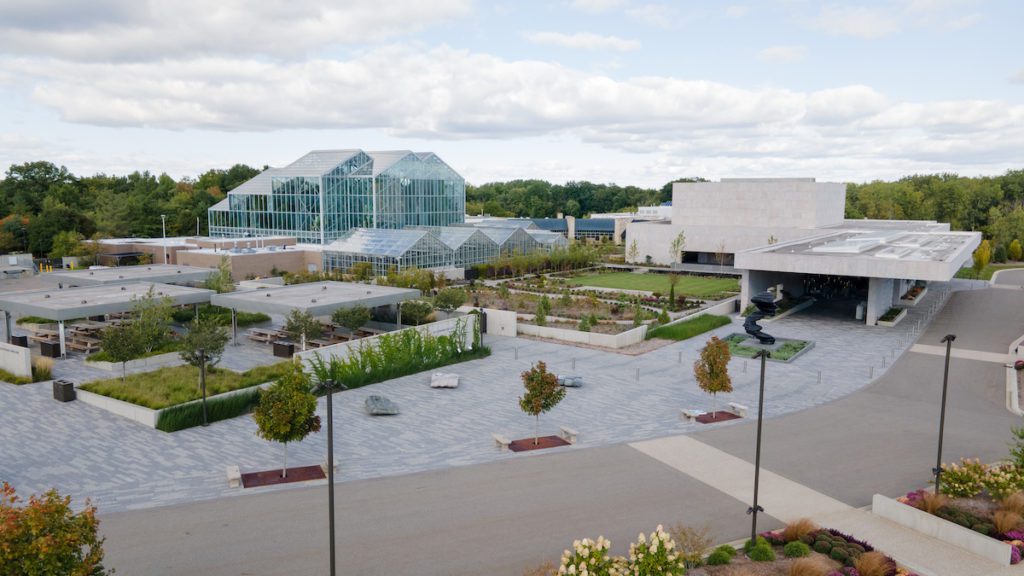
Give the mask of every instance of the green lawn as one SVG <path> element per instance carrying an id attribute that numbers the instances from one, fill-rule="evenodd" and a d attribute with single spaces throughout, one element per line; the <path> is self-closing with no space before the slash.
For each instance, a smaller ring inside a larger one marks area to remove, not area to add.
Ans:
<path id="1" fill-rule="evenodd" d="M 657 292 L 667 295 L 670 289 L 669 278 L 668 274 L 654 273 L 639 274 L 627 272 L 613 272 L 611 273 L 595 274 L 568 278 L 567 282 L 572 285 Z M 734 278 L 727 278 L 681 275 L 675 290 L 676 294 L 700 298 L 719 294 L 723 292 L 739 292 L 739 281 Z"/>
<path id="2" fill-rule="evenodd" d="M 1003 264 L 989 264 L 983 269 L 979 275 L 976 275 L 972 267 L 966 267 L 959 270 L 956 275 L 957 278 L 970 279 L 991 280 L 993 274 L 997 271 L 1007 269 L 1015 269 L 1024 268 L 1024 263 L 1020 262 Z"/>
<path id="3" fill-rule="evenodd" d="M 646 338 L 658 338 L 674 340 L 684 340 L 719 327 L 730 323 L 730 318 L 723 316 L 707 314 L 695 318 L 667 326 L 658 327 L 648 333 Z"/>
<path id="4" fill-rule="evenodd" d="M 128 375 L 126 382 L 122 383 L 120 376 L 110 379 L 91 382 L 81 386 L 81 389 L 153 409 L 161 409 L 200 398 L 198 368 L 188 365 L 163 368 L 149 372 Z M 237 389 L 249 387 L 277 379 L 287 368 L 288 360 L 273 365 L 256 367 L 243 373 L 239 373 L 226 369 L 219 369 L 207 374 L 207 397 Z"/>

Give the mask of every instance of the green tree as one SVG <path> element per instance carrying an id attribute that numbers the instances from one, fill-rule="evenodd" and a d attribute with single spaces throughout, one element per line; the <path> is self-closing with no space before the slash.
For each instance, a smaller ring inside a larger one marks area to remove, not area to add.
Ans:
<path id="1" fill-rule="evenodd" d="M 293 309 L 286 318 L 284 330 L 300 340 L 302 348 L 305 351 L 306 341 L 317 338 L 322 334 L 322 325 L 311 313 L 297 309 Z"/>
<path id="2" fill-rule="evenodd" d="M 459 288 L 446 288 L 439 291 L 434 298 L 434 307 L 437 309 L 447 313 L 450 313 L 465 303 L 467 299 L 467 295 L 465 291 Z"/>
<path id="3" fill-rule="evenodd" d="M 538 301 L 535 313 L 535 322 L 537 326 L 546 326 L 547 320 L 547 314 L 546 309 L 542 301 Z"/>
<path id="4" fill-rule="evenodd" d="M 354 334 L 360 328 L 370 321 L 371 317 L 370 311 L 365 306 L 356 306 L 348 308 L 341 308 L 335 311 L 332 316 L 332 321 L 344 327 Z"/>
<path id="5" fill-rule="evenodd" d="M 48 255 L 51 258 L 58 258 L 66 256 L 80 256 L 83 252 L 83 244 L 84 236 L 79 232 L 70 230 L 66 230 L 58 233 L 53 237 L 52 242 L 51 249 Z"/>
<path id="6" fill-rule="evenodd" d="M 208 276 L 204 283 L 204 288 L 216 291 L 218 293 L 225 293 L 233 291 L 234 287 L 231 270 L 231 262 L 229 257 L 225 255 L 221 257 L 217 271 Z"/>
<path id="7" fill-rule="evenodd" d="M 526 413 L 535 417 L 535 445 L 539 444 L 539 416 L 553 409 L 565 396 L 566 392 L 564 388 L 558 385 L 556 375 L 547 371 L 546 365 L 542 360 L 528 370 L 523 372 L 521 376 L 526 392 L 519 399 L 519 406 Z"/>
<path id="8" fill-rule="evenodd" d="M 259 400 L 253 411 L 253 416 L 258 428 L 257 434 L 263 439 L 283 443 L 285 456 L 282 477 L 287 477 L 287 445 L 291 442 L 300 441 L 310 434 L 319 431 L 321 424 L 319 416 L 315 415 L 317 404 L 316 396 L 311 392 L 311 386 L 308 375 L 304 373 L 299 364 L 291 364 L 289 370 L 269 387 L 260 392 Z"/>
<path id="9" fill-rule="evenodd" d="M 973 266 L 976 276 L 980 276 L 981 273 L 989 263 L 991 258 L 991 250 L 989 240 L 983 240 L 978 248 L 972 253 L 973 262 Z"/>
<path id="10" fill-rule="evenodd" d="M 348 273 L 352 275 L 357 282 L 367 282 L 373 279 L 374 275 L 372 263 L 367 262 L 356 262 L 349 269 Z"/>
<path id="11" fill-rule="evenodd" d="M 992 260 L 997 263 L 1005 263 L 1007 260 L 1007 252 L 1006 247 L 1002 244 L 997 244 L 994 249 L 992 255 Z"/>
<path id="12" fill-rule="evenodd" d="M 214 318 L 195 318 L 190 324 L 187 334 L 182 338 L 181 347 L 179 354 L 182 360 L 199 369 L 199 387 L 203 402 L 203 424 L 207 425 L 206 402 L 206 378 L 207 366 L 214 366 L 219 362 L 229 337 L 227 333 L 222 329 Z"/>
<path id="13" fill-rule="evenodd" d="M 636 262 L 639 254 L 637 240 L 634 238 L 631 242 L 628 249 L 626 254 L 628 262 Z"/>
<path id="14" fill-rule="evenodd" d="M 560 304 L 563 308 L 567 308 L 571 306 L 573 302 L 573 299 L 571 295 L 570 290 L 567 288 L 562 291 L 560 298 Z"/>
<path id="15" fill-rule="evenodd" d="M 55 575 L 80 576 L 102 576 L 108 573 L 102 565 L 104 538 L 98 536 L 98 524 L 95 507 L 87 500 L 83 509 L 79 513 L 72 509 L 69 498 L 52 489 L 40 496 L 32 495 L 23 505 L 12 486 L 5 481 L 0 488 L 0 576 L 38 576 Z"/>
<path id="16" fill-rule="evenodd" d="M 669 296 L 669 306 L 674 306 L 676 301 L 675 296 L 675 292 L 676 286 L 679 282 L 681 280 L 681 276 L 678 274 L 673 272 L 668 274 L 668 279 L 670 287 Z"/>
<path id="17" fill-rule="evenodd" d="M 169 297 L 157 295 L 152 285 L 146 295 L 140 298 L 133 298 L 133 307 L 130 325 L 143 350 L 147 354 L 166 343 L 170 337 L 170 327 L 173 317 L 173 302 Z"/>
<path id="18" fill-rule="evenodd" d="M 670 262 L 674 263 L 683 261 L 685 253 L 686 238 L 683 230 L 680 231 L 670 244 Z"/>
<path id="19" fill-rule="evenodd" d="M 1014 239 L 1009 245 L 1008 254 L 1009 259 L 1015 261 L 1020 261 L 1024 253 L 1024 247 L 1023 249 L 1021 243 L 1018 239 Z"/>
<path id="20" fill-rule="evenodd" d="M 141 356 L 145 351 L 144 346 L 130 322 L 119 326 L 112 326 L 105 329 L 101 334 L 100 348 L 111 360 L 122 364 L 122 384 L 126 383 L 126 362 Z"/>
<path id="21" fill-rule="evenodd" d="M 699 358 L 694 364 L 694 372 L 698 385 L 703 391 L 712 395 L 715 401 L 713 416 L 717 418 L 717 393 L 732 393 L 731 378 L 728 371 L 728 363 L 731 357 L 728 343 L 713 335 L 702 351 Z"/>
<path id="22" fill-rule="evenodd" d="M 433 311 L 433 306 L 431 302 L 424 300 L 411 300 L 402 303 L 400 308 L 402 317 L 403 324 L 407 322 L 418 326 L 428 318 Z"/>

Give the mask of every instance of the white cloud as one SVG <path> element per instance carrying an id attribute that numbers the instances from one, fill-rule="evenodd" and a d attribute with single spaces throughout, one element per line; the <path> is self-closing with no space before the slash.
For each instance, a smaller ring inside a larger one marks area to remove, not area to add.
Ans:
<path id="1" fill-rule="evenodd" d="M 776 63 L 788 63 L 802 60 L 805 54 L 805 47 L 801 46 L 777 46 L 763 49 L 758 52 L 758 57 L 761 61 Z"/>
<path id="2" fill-rule="evenodd" d="M 610 49 L 620 51 L 630 51 L 639 49 L 641 44 L 638 40 L 625 39 L 614 36 L 603 36 L 586 32 L 580 32 L 572 34 L 566 34 L 554 32 L 529 32 L 524 34 L 527 40 L 535 44 L 548 45 L 577 49 L 596 50 Z"/>
<path id="3" fill-rule="evenodd" d="M 574 8 L 588 12 L 596 13 L 605 12 L 619 7 L 625 5 L 625 0 L 571 0 L 570 4 Z"/>
<path id="4" fill-rule="evenodd" d="M 867 39 L 873 39 L 886 36 L 900 30 L 898 18 L 893 14 L 881 9 L 862 6 L 830 4 L 822 7 L 819 13 L 810 21 L 813 27 L 829 34 L 840 36 L 849 36 Z"/>
<path id="5" fill-rule="evenodd" d="M 675 6 L 669 4 L 655 3 L 648 3 L 631 8 L 627 10 L 627 14 L 632 18 L 637 21 L 650 26 L 668 29 L 676 27 L 682 17 L 678 10 Z"/>
<path id="6" fill-rule="evenodd" d="M 1024 69 L 1021 69 L 1010 77 L 1010 81 L 1013 83 L 1024 83 Z"/>
<path id="7" fill-rule="evenodd" d="M 726 16 L 733 18 L 740 18 L 746 16 L 750 11 L 749 6 L 741 5 L 731 5 L 726 7 L 725 12 Z"/>
<path id="8" fill-rule="evenodd" d="M 139 61 L 202 55 L 262 55 L 276 57 L 296 57 L 326 47 L 341 45 L 355 45 L 403 35 L 467 14 L 471 9 L 473 0 L 434 0 L 428 3 L 415 0 L 351 0 L 340 5 L 313 0 L 293 0 L 287 3 L 222 0 L 212 3 L 202 0 L 103 0 L 87 3 L 69 3 L 58 0 L 23 2 L 16 0 L 0 0 L 0 36 L 4 39 L 0 52 L 35 55 L 43 54 L 83 61 Z"/>

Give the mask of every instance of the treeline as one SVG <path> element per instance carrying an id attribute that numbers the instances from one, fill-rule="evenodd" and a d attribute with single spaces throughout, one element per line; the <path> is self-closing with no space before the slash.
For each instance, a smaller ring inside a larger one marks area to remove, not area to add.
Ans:
<path id="1" fill-rule="evenodd" d="M 1006 247 L 1015 237 L 1024 240 L 1024 170 L 1011 170 L 998 177 L 963 177 L 953 174 L 917 175 L 905 177 L 893 182 L 876 181 L 865 184 L 848 184 L 846 198 L 846 218 L 933 220 L 950 223 L 953 230 L 981 231 L 997 245 Z"/>
<path id="2" fill-rule="evenodd" d="M 673 182 L 694 181 L 706 181 L 700 178 L 686 178 L 667 183 L 658 190 L 612 184 L 598 184 L 585 181 L 572 181 L 562 185 L 540 180 L 517 180 L 484 184 L 479 186 L 466 185 L 466 212 L 471 215 L 514 216 L 535 218 L 556 217 L 558 213 L 579 217 L 595 213 L 619 212 L 643 206 L 655 205 L 671 200 Z"/>
<path id="3" fill-rule="evenodd" d="M 211 170 L 194 179 L 186 178 L 176 181 L 166 174 L 154 175 L 149 172 L 134 172 L 126 176 L 100 174 L 82 177 L 49 162 L 40 161 L 10 166 L 0 184 L 0 252 L 28 251 L 39 256 L 65 256 L 78 245 L 77 240 L 95 237 L 161 237 L 161 214 L 166 214 L 167 236 L 196 234 L 197 217 L 201 233 L 206 234 L 207 208 L 223 198 L 226 192 L 258 174 L 262 170 L 239 164 L 225 170 Z"/>

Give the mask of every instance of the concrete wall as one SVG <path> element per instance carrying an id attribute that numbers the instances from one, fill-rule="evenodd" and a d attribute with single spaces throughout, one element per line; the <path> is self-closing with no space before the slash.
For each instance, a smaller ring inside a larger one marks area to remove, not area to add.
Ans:
<path id="1" fill-rule="evenodd" d="M 744 310 L 750 303 L 750 299 L 753 295 L 777 286 L 781 284 L 784 290 L 795 296 L 803 295 L 803 283 L 801 275 L 790 274 L 786 273 L 751 270 L 743 271 L 741 283 L 740 311 Z"/>
<path id="2" fill-rule="evenodd" d="M 272 252 L 263 250 L 252 253 L 233 253 L 229 251 L 219 251 L 215 252 L 204 250 L 182 251 L 177 254 L 178 264 L 207 268 L 217 268 L 223 256 L 228 256 L 232 277 L 237 280 L 253 277 L 269 277 L 274 268 L 281 272 L 299 273 L 307 271 L 310 265 L 315 265 L 316 270 L 321 270 L 322 258 L 320 251 L 293 249 L 292 248 Z"/>
<path id="3" fill-rule="evenodd" d="M 155 428 L 158 411 L 154 410 L 123 401 L 79 389 L 76 388 L 76 399 L 85 403 L 103 409 L 116 415 L 130 419 L 149 427 Z"/>
<path id="4" fill-rule="evenodd" d="M 170 352 L 172 353 L 161 354 L 145 358 L 129 361 L 125 363 L 125 370 L 132 370 L 140 368 L 157 368 L 161 367 L 182 365 L 185 363 L 177 352 Z M 116 362 L 98 361 L 85 363 L 87 366 L 120 374 L 122 368 L 121 363 Z"/>
<path id="5" fill-rule="evenodd" d="M 1 369 L 13 375 L 27 377 L 31 378 L 32 374 L 31 369 L 31 354 L 29 349 L 6 343 L 0 343 L 0 369 Z"/>
<path id="6" fill-rule="evenodd" d="M 827 183 L 815 182 L 810 179 L 724 179 L 720 182 L 674 183 L 673 188 L 672 225 L 691 226 L 730 226 L 734 227 L 761 226 L 767 221 L 781 228 L 813 228 L 843 223 L 846 185 L 842 183 Z"/>
<path id="7" fill-rule="evenodd" d="M 815 233 L 813 229 L 776 226 L 743 226 L 723 225 L 719 226 L 691 225 L 686 226 L 663 222 L 632 222 L 627 225 L 625 245 L 627 256 L 632 242 L 636 239 L 638 251 L 637 257 L 629 262 L 644 263 L 646 255 L 650 255 L 654 264 L 666 265 L 671 264 L 670 245 L 681 230 L 686 238 L 684 251 L 715 253 L 723 242 L 726 253 L 733 254 L 740 251 L 767 245 L 770 239 L 780 242 L 785 242 L 805 237 Z"/>
<path id="8" fill-rule="evenodd" d="M 513 337 L 517 335 L 517 326 L 518 322 L 516 312 L 512 311 L 484 308 L 483 310 L 486 315 L 486 333 L 489 335 Z M 459 308 L 459 312 L 468 313 L 476 308 L 464 306 Z"/>
<path id="9" fill-rule="evenodd" d="M 347 359 L 352 349 L 358 350 L 360 346 L 373 346 L 379 340 L 380 336 L 369 337 L 296 353 L 294 357 L 308 365 L 317 355 L 327 362 L 332 358 Z M 474 329 L 477 317 L 475 314 L 467 314 L 461 317 L 446 319 L 415 327 L 407 328 L 402 330 L 418 330 L 423 333 L 435 336 L 448 335 L 455 330 L 457 323 L 461 322 L 465 323 L 465 345 L 468 349 L 472 347 Z M 395 331 L 388 334 L 396 334 L 402 331 Z"/>
<path id="10" fill-rule="evenodd" d="M 607 348 L 616 349 L 639 343 L 645 339 L 648 326 L 644 325 L 622 333 L 612 335 L 593 332 L 584 332 L 575 330 L 525 324 L 517 324 L 517 330 L 519 334 L 598 346 Z"/>

